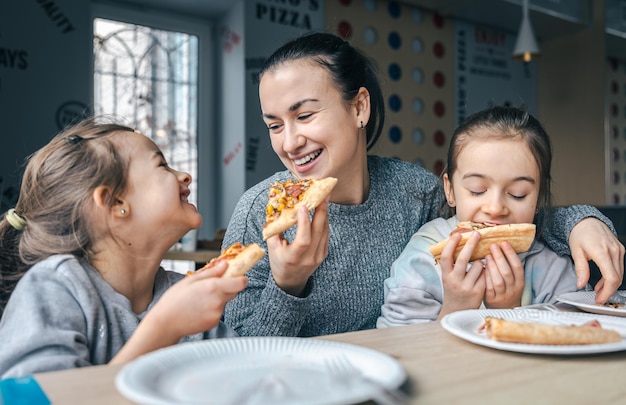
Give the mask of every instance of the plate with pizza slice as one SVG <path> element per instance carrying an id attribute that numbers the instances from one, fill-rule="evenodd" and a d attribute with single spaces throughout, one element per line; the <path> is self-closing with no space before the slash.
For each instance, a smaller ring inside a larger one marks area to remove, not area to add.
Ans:
<path id="1" fill-rule="evenodd" d="M 626 305 L 617 303 L 607 303 L 603 305 L 595 303 L 595 291 L 579 291 L 562 294 L 556 299 L 560 302 L 574 306 L 582 311 L 599 314 L 618 316 L 622 317 L 626 317 Z M 626 291 L 617 291 L 616 293 L 626 298 Z"/>
<path id="2" fill-rule="evenodd" d="M 499 350 L 535 354 L 566 355 L 578 355 L 626 351 L 626 320 L 617 317 L 580 312 L 550 311 L 520 307 L 515 309 L 484 309 L 459 311 L 446 315 L 441 321 L 442 327 L 455 336 L 475 344 Z M 499 324 L 488 325 L 495 318 Z M 488 331 L 489 327 L 506 329 Z M 526 342 L 539 342 L 543 340 L 551 343 L 523 343 Z M 556 338 L 563 340 L 555 343 Z M 594 341 L 603 343 L 589 343 Z"/>

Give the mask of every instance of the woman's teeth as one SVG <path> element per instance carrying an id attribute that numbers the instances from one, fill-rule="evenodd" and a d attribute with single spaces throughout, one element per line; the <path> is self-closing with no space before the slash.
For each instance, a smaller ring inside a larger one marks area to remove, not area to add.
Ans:
<path id="1" fill-rule="evenodd" d="M 317 157 L 321 152 L 322 151 L 318 150 L 316 151 L 311 153 L 303 157 L 298 159 L 294 159 L 294 163 L 297 165 L 303 165 L 309 162 Z"/>

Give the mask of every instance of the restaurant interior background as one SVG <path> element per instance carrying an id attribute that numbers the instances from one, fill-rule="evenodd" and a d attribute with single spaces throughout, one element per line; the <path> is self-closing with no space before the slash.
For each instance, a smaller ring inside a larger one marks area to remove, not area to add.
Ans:
<path id="1" fill-rule="evenodd" d="M 511 58 L 522 15 L 522 0 L 416 0 L 394 1 L 360 0 L 81 0 L 40 0 L 0 3 L 0 164 L 2 212 L 16 201 L 23 159 L 50 139 L 61 127 L 94 108 L 94 21 L 97 17 L 198 34 L 197 153 L 196 190 L 197 204 L 205 219 L 198 238 L 211 239 L 217 228 L 224 228 L 242 191 L 283 167 L 271 150 L 259 109 L 257 87 L 251 80 L 263 59 L 283 42 L 306 31 L 322 29 L 345 36 L 376 60 L 383 83 L 388 112 L 384 135 L 373 152 L 420 164 L 438 174 L 442 168 L 447 144 L 456 125 L 466 115 L 492 104 L 524 105 L 544 123 L 554 143 L 553 188 L 556 205 L 591 204 L 608 209 L 621 233 L 626 228 L 621 210 L 626 204 L 626 0 L 530 0 L 530 17 L 542 56 L 527 63 Z"/>

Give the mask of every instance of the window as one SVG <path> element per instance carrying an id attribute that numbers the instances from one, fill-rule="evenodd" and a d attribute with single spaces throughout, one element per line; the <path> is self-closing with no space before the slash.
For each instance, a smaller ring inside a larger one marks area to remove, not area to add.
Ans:
<path id="1" fill-rule="evenodd" d="M 161 149 L 170 165 L 178 170 L 189 172 L 192 176 L 190 200 L 197 205 L 197 96 L 198 54 L 197 37 L 183 33 L 159 30 L 144 26 L 97 18 L 94 21 L 94 111 L 96 115 L 109 114 L 123 117 L 132 126 L 151 138 Z"/>
<path id="2" fill-rule="evenodd" d="M 160 147 L 170 165 L 176 169 L 189 172 L 192 177 L 189 200 L 197 206 L 204 219 L 205 236 L 214 234 L 214 218 L 207 212 L 210 205 L 215 206 L 213 201 L 207 201 L 200 196 L 210 196 L 204 190 L 214 187 L 212 177 L 208 175 L 213 159 L 208 150 L 215 150 L 211 145 L 211 135 L 200 140 L 199 133 L 210 134 L 210 109 L 206 100 L 211 90 L 207 82 L 211 76 L 207 59 L 202 67 L 200 54 L 210 54 L 210 32 L 206 22 L 196 22 L 174 15 L 160 16 L 154 13 L 138 12 L 101 4 L 94 4 L 94 114 L 99 115 L 110 115 L 122 119 L 123 123 L 136 128 L 149 137 Z M 166 261 L 163 267 L 182 272 L 195 268 L 194 262 Z M 199 168 L 198 156 L 203 156 L 203 167 Z"/>

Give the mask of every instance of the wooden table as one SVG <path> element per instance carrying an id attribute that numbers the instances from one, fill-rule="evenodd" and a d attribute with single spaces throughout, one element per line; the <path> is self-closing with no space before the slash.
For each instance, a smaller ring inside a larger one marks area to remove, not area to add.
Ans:
<path id="1" fill-rule="evenodd" d="M 626 352 L 579 356 L 554 356 L 522 354 L 500 351 L 472 344 L 450 334 L 442 328 L 438 322 L 379 330 L 371 330 L 326 336 L 318 338 L 355 344 L 375 349 L 393 356 L 404 366 L 408 375 L 406 387 L 411 396 L 411 403 L 420 404 L 556 404 L 623 403 L 626 397 L 626 385 L 622 380 L 626 365 Z M 38 374 L 36 378 L 54 404 L 131 404 L 115 389 L 114 380 L 120 366 L 97 366 L 88 368 Z"/>

